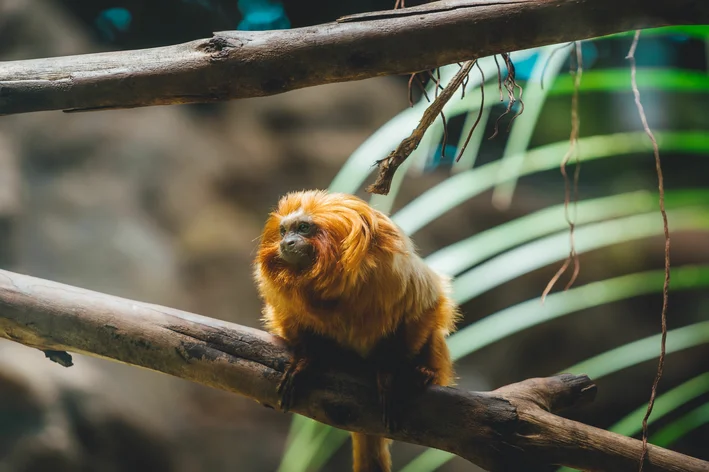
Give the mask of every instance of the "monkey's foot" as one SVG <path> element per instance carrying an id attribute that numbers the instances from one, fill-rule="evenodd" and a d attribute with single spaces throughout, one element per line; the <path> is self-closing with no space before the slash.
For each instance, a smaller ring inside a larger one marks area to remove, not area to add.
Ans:
<path id="1" fill-rule="evenodd" d="M 289 411 L 293 404 L 298 385 L 302 383 L 300 380 L 309 363 L 307 358 L 303 357 L 298 357 L 292 359 L 285 372 L 277 388 L 277 393 L 280 395 L 278 407 L 285 412 Z"/>

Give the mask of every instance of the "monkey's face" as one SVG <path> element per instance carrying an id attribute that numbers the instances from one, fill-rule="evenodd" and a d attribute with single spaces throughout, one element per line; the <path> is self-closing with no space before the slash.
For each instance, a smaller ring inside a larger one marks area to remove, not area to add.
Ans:
<path id="1" fill-rule="evenodd" d="M 304 215 L 296 213 L 283 217 L 280 222 L 279 229 L 280 238 L 279 249 L 279 257 L 290 266 L 298 269 L 302 269 L 311 265 L 315 257 L 315 252 L 311 238 L 315 235 L 317 228 L 311 218 Z"/>
<path id="2" fill-rule="evenodd" d="M 262 235 L 257 258 L 258 276 L 268 280 L 277 288 L 298 287 L 317 292 L 320 296 L 334 298 L 360 280 L 364 280 L 378 262 L 369 256 L 376 238 L 378 251 L 386 250 L 388 241 L 398 242 L 398 234 L 385 216 L 378 213 L 362 200 L 350 195 L 317 191 L 292 192 L 283 197 L 266 222 Z"/>

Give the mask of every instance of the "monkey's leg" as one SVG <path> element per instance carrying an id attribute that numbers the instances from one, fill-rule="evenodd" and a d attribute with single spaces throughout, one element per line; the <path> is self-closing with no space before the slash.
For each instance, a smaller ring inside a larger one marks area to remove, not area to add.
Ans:
<path id="1" fill-rule="evenodd" d="M 432 333 L 431 337 L 424 345 L 414 359 L 416 374 L 426 385 L 431 384 L 446 386 L 454 384 L 454 374 L 453 365 L 447 345 L 443 333 L 439 330 Z"/>
<path id="2" fill-rule="evenodd" d="M 395 430 L 401 413 L 402 399 L 406 394 L 407 389 L 415 387 L 411 383 L 414 377 L 413 372 L 415 367 L 412 363 L 412 357 L 409 353 L 406 341 L 405 326 L 401 325 L 394 333 L 380 341 L 370 354 L 368 360 L 376 373 L 378 395 L 382 413 L 382 421 L 388 430 Z"/>
<path id="3" fill-rule="evenodd" d="M 277 392 L 280 396 L 279 406 L 285 413 L 291 408 L 297 396 L 306 389 L 311 380 L 308 374 L 312 369 L 321 369 L 342 364 L 347 361 L 348 355 L 332 340 L 310 333 L 302 333 L 290 339 L 289 344 L 292 350 L 292 356 L 277 388 Z"/>
<path id="4" fill-rule="evenodd" d="M 422 342 L 409 331 L 419 328 L 415 326 L 404 326 L 379 344 L 370 357 L 376 369 L 378 391 L 382 412 L 383 422 L 389 431 L 398 429 L 398 422 L 411 400 L 431 384 L 448 385 L 452 383 L 453 377 L 452 363 L 443 333 L 439 330 L 433 331 Z"/>

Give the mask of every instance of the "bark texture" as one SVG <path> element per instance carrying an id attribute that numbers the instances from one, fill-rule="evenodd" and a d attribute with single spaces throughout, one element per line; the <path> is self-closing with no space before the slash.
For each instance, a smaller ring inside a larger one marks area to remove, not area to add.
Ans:
<path id="1" fill-rule="evenodd" d="M 172 104 L 219 101 L 276 94 L 309 86 L 424 70 L 493 54 L 594 37 L 630 30 L 668 25 L 709 24 L 709 1 L 697 0 L 493 0 L 485 2 L 466 0 L 446 0 L 402 10 L 377 12 L 341 18 L 338 22 L 297 29 L 259 32 L 237 31 L 215 33 L 213 37 L 166 47 L 0 63 L 0 115 L 47 110 L 83 111 Z"/>

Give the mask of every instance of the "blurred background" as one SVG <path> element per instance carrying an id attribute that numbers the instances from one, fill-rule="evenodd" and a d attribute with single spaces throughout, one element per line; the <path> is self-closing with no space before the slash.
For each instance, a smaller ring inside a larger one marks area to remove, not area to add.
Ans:
<path id="1" fill-rule="evenodd" d="M 563 208 L 565 184 L 558 167 L 569 146 L 575 61 L 570 47 L 563 45 L 514 53 L 518 81 L 524 88 L 525 112 L 512 122 L 520 101 L 499 121 L 500 134 L 488 140 L 508 104 L 499 100 L 496 65 L 490 57 L 480 61 L 487 78 L 484 107 L 480 102 L 480 76 L 473 72 L 464 97 L 446 107 L 446 133 L 439 118 L 406 166 L 389 197 L 372 199 L 372 204 L 392 214 L 435 268 L 456 276 L 455 294 L 466 316 L 452 341 L 461 388 L 487 390 L 530 377 L 569 371 L 591 375 L 600 389 L 594 404 L 568 413 L 574 419 L 637 437 L 655 371 L 659 346 L 663 245 L 653 156 L 633 103 L 626 57 L 632 36 L 620 35 L 582 43 L 583 71 L 579 96 L 580 134 L 577 157 L 581 160 L 576 238 L 581 270 L 572 290 L 563 293 L 571 268 L 542 305 L 540 295 L 569 252 L 569 236 Z M 330 188 L 359 194 L 372 177 L 370 168 L 414 128 L 427 102 L 415 84 L 409 108 L 408 75 L 309 88 L 276 96 L 223 103 L 70 114 L 52 112 L 0 117 L 0 267 L 119 296 L 166 305 L 250 326 L 259 326 L 260 303 L 251 279 L 251 263 L 262 223 L 282 193 L 305 188 Z M 69 370 L 45 359 L 43 353 L 3 340 L 0 344 L 0 471 L 342 471 L 351 467 L 347 434 L 298 418 L 280 414 L 239 397 L 141 369 L 76 355 Z M 670 295 L 668 357 L 651 426 L 651 442 L 709 461 L 709 295 L 709 132 L 709 27 L 659 29 L 643 33 L 637 53 L 638 79 L 648 119 L 660 142 L 672 239 L 672 290 Z M 0 0 L 0 60 L 5 61 L 172 44 L 210 36 L 213 31 L 291 28 L 327 22 L 347 13 L 393 8 L 393 0 L 280 2 L 265 0 Z M 395 470 L 477 471 L 464 460 L 399 442 L 394 447 Z M 479 112 L 482 119 L 459 163 L 453 162 Z M 428 95 L 434 95 L 436 73 L 419 75 Z M 441 69 L 442 84 L 458 68 Z"/>

